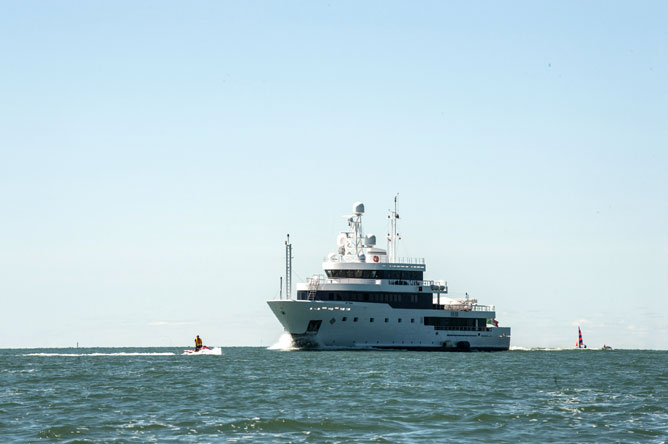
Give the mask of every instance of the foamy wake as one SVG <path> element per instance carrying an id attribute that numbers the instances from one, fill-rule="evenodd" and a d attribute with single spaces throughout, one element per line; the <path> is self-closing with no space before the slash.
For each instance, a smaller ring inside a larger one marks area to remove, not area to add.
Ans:
<path id="1" fill-rule="evenodd" d="M 212 350 L 204 349 L 194 353 L 192 352 L 188 352 L 184 351 L 182 355 L 189 355 L 193 356 L 200 355 L 222 355 L 222 349 L 219 347 L 214 347 Z"/>
<path id="2" fill-rule="evenodd" d="M 510 346 L 510 351 L 562 351 L 573 350 L 573 348 L 560 348 L 538 347 L 528 347 L 514 346 Z"/>
<path id="3" fill-rule="evenodd" d="M 106 353 L 99 353 L 94 353 L 27 353 L 22 356 L 37 356 L 52 357 L 56 356 L 61 357 L 67 357 L 90 356 L 164 356 L 175 355 L 171 352 L 128 352 Z"/>
<path id="4" fill-rule="evenodd" d="M 281 351 L 297 350 L 292 339 L 291 335 L 286 332 L 284 332 L 275 344 L 267 348 L 270 350 L 283 350 Z"/>

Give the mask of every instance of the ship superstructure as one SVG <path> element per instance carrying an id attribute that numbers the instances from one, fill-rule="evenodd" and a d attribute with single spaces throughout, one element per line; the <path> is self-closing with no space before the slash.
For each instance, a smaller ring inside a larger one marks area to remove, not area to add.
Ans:
<path id="1" fill-rule="evenodd" d="M 376 236 L 372 234 L 364 235 L 362 227 L 364 205 L 360 202 L 353 205 L 353 214 L 347 218 L 348 228 L 337 236 L 337 251 L 328 255 L 322 265 L 324 273 L 312 276 L 307 281 L 296 285 L 297 299 L 291 299 L 290 285 L 286 285 L 286 299 L 269 300 L 268 304 L 291 338 L 295 347 L 306 349 L 399 349 L 455 351 L 476 350 L 498 351 L 510 349 L 510 327 L 498 327 L 494 306 L 480 305 L 474 298 L 449 298 L 447 281 L 423 279 L 426 268 L 424 260 L 415 258 L 397 258 L 397 243 L 401 240 L 397 230 L 398 215 L 396 196 L 395 205 L 389 216 L 388 248 L 383 250 L 376 245 Z M 291 281 L 292 246 L 287 240 L 286 245 L 286 283 Z"/>

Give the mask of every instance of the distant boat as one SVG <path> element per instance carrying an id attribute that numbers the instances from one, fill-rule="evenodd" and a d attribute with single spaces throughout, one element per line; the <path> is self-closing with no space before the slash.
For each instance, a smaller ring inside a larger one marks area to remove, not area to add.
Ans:
<path id="1" fill-rule="evenodd" d="M 585 349 L 587 348 L 585 344 L 584 346 L 581 330 L 579 326 L 578 328 L 578 340 L 576 343 L 576 348 L 580 349 L 584 348 Z"/>
<path id="2" fill-rule="evenodd" d="M 602 346 L 601 350 L 608 351 L 613 350 L 613 348 L 612 347 L 607 345 L 603 345 L 603 348 Z"/>

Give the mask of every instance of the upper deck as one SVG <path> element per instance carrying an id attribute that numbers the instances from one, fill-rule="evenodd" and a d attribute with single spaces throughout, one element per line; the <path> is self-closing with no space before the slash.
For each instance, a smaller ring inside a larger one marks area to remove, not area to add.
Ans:
<path id="1" fill-rule="evenodd" d="M 457 313 L 473 312 L 493 317 L 494 307 L 479 305 L 475 299 L 452 299 L 448 297 L 447 281 L 424 280 L 426 267 L 424 258 L 406 257 L 397 257 L 397 246 L 401 239 L 396 228 L 398 217 L 395 200 L 395 209 L 389 214 L 390 229 L 387 238 L 387 250 L 376 246 L 376 236 L 372 234 L 364 235 L 362 228 L 362 217 L 364 213 L 364 205 L 358 201 L 353 207 L 353 216 L 347 216 L 348 230 L 340 233 L 337 239 L 337 250 L 327 255 L 323 260 L 322 268 L 327 276 L 315 275 L 303 283 L 297 283 L 298 300 L 306 300 L 315 302 L 334 301 L 342 303 L 372 303 L 388 305 L 393 309 L 415 309 Z M 286 241 L 286 289 L 291 285 L 291 245 Z"/>
<path id="2" fill-rule="evenodd" d="M 403 257 L 397 258 L 395 262 L 390 262 L 389 258 L 383 257 L 386 250 L 376 249 L 379 254 L 364 255 L 363 260 L 358 257 L 351 257 L 347 258 L 337 255 L 332 255 L 323 258 L 323 268 L 325 264 L 340 264 L 364 264 L 382 266 L 388 266 L 405 267 L 409 266 L 418 267 L 420 266 L 425 267 L 425 258 L 409 257 Z"/>
<path id="3" fill-rule="evenodd" d="M 324 261 L 322 265 L 322 270 L 395 270 L 400 271 L 404 270 L 411 271 L 420 271 L 424 272 L 427 269 L 423 259 L 413 258 L 414 262 L 399 262 L 395 263 L 379 262 L 350 262 Z"/>

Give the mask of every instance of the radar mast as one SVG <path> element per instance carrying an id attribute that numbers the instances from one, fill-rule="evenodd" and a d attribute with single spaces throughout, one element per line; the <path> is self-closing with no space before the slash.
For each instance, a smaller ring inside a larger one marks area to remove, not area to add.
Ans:
<path id="1" fill-rule="evenodd" d="M 390 211 L 388 217 L 390 220 L 390 233 L 388 233 L 388 243 L 389 259 L 390 263 L 396 263 L 397 241 L 400 238 L 397 232 L 397 220 L 399 219 L 399 215 L 397 211 L 397 202 L 399 193 L 397 193 L 394 198 L 394 211 Z"/>
<path id="2" fill-rule="evenodd" d="M 293 260 L 292 251 L 292 245 L 289 239 L 289 233 L 285 242 L 286 256 L 286 280 L 285 278 L 286 284 L 286 299 L 289 300 L 291 299 L 292 277 L 292 258 Z"/>

